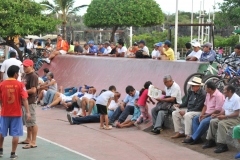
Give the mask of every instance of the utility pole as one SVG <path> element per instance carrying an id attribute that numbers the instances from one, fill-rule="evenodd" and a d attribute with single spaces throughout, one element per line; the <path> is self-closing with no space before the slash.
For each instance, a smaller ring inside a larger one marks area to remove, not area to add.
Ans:
<path id="1" fill-rule="evenodd" d="M 174 48 L 175 60 L 177 60 L 177 48 L 178 34 L 178 0 L 176 0 L 176 8 L 175 23 L 175 39 Z"/>
<path id="2" fill-rule="evenodd" d="M 193 24 L 193 0 L 192 1 L 192 7 L 191 20 L 191 24 Z M 193 38 L 193 26 L 191 26 L 191 42 Z"/>
<path id="3" fill-rule="evenodd" d="M 133 37 L 132 30 L 132 25 L 130 28 L 130 47 L 132 47 L 132 35 Z"/>

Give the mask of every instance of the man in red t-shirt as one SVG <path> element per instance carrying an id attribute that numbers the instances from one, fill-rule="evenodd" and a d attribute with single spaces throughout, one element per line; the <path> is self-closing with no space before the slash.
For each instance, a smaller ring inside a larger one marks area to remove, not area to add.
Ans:
<path id="1" fill-rule="evenodd" d="M 0 86 L 0 101 L 1 107 L 0 138 L 0 156 L 3 156 L 3 143 L 4 139 L 7 135 L 9 129 L 9 135 L 13 137 L 12 144 L 12 150 L 11 154 L 10 159 L 15 159 L 18 157 L 15 153 L 18 144 L 19 136 L 23 136 L 23 132 L 22 113 L 22 108 L 21 103 L 23 103 L 26 109 L 27 113 L 27 121 L 31 118 L 28 106 L 28 95 L 26 91 L 25 85 L 17 80 L 20 68 L 15 65 L 13 65 L 8 68 L 7 74 L 9 78 L 1 83 Z"/>

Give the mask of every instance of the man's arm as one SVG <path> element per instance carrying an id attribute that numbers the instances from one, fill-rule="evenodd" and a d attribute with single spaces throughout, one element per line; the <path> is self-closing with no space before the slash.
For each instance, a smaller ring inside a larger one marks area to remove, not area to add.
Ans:
<path id="1" fill-rule="evenodd" d="M 4 72 L 1 72 L 0 75 L 0 81 L 3 81 L 3 76 Z"/>
<path id="2" fill-rule="evenodd" d="M 220 115 L 216 117 L 220 120 L 231 118 L 234 118 L 239 117 L 239 110 L 235 110 L 234 113 L 231 114 L 227 116 L 224 114 L 225 115 Z"/>
<path id="3" fill-rule="evenodd" d="M 189 55 L 186 59 L 186 61 L 197 61 L 198 59 L 196 57 L 192 56 L 190 57 Z"/>
<path id="4" fill-rule="evenodd" d="M 162 99 L 159 98 L 155 99 L 160 102 L 174 102 L 176 99 L 176 97 L 168 97 L 170 98 L 166 98 Z"/>
<path id="5" fill-rule="evenodd" d="M 206 94 L 205 93 L 201 93 L 198 98 L 197 101 L 196 105 L 194 106 L 195 107 L 188 111 L 201 111 L 204 106 L 204 103 L 206 98 Z"/>
<path id="6" fill-rule="evenodd" d="M 30 94 L 35 94 L 37 90 L 36 87 L 32 87 L 32 88 L 27 90 L 27 93 Z"/>
<path id="7" fill-rule="evenodd" d="M 25 108 L 27 117 L 27 121 L 29 121 L 31 119 L 31 115 L 30 114 L 28 102 L 27 98 L 22 98 L 22 101 Z"/>

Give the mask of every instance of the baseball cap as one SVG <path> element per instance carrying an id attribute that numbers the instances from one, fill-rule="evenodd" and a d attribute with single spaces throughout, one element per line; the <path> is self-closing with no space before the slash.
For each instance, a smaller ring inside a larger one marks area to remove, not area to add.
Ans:
<path id="1" fill-rule="evenodd" d="M 160 47 L 162 46 L 162 42 L 158 42 L 160 43 L 156 43 L 155 46 Z"/>
<path id="2" fill-rule="evenodd" d="M 138 43 L 136 42 L 135 41 L 133 45 L 135 46 L 138 46 Z"/>
<path id="3" fill-rule="evenodd" d="M 204 44 L 203 43 L 202 47 L 207 47 L 211 48 L 212 46 L 212 44 L 208 42 Z"/>
<path id="4" fill-rule="evenodd" d="M 168 40 L 167 40 L 163 43 L 169 46 L 171 46 L 171 42 Z"/>
<path id="5" fill-rule="evenodd" d="M 30 67 L 28 66 L 33 66 L 34 64 L 32 60 L 28 59 L 27 59 L 23 61 L 23 66 Z"/>
<path id="6" fill-rule="evenodd" d="M 141 40 L 140 39 L 139 44 L 141 43 L 145 45 L 147 43 L 143 40 Z"/>
<path id="7" fill-rule="evenodd" d="M 191 44 L 193 45 L 191 46 L 196 47 L 201 47 L 201 46 L 199 42 L 195 42 Z"/>
<path id="8" fill-rule="evenodd" d="M 94 42 L 95 41 L 91 40 L 87 43 L 90 44 L 94 44 Z"/>

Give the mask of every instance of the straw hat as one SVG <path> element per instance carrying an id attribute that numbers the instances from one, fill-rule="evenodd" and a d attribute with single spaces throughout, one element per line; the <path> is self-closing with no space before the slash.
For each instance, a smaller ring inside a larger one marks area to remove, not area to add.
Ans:
<path id="1" fill-rule="evenodd" d="M 188 82 L 189 85 L 193 85 L 198 86 L 200 85 L 201 86 L 205 85 L 202 83 L 202 79 L 198 77 L 194 77 L 191 82 Z"/>

